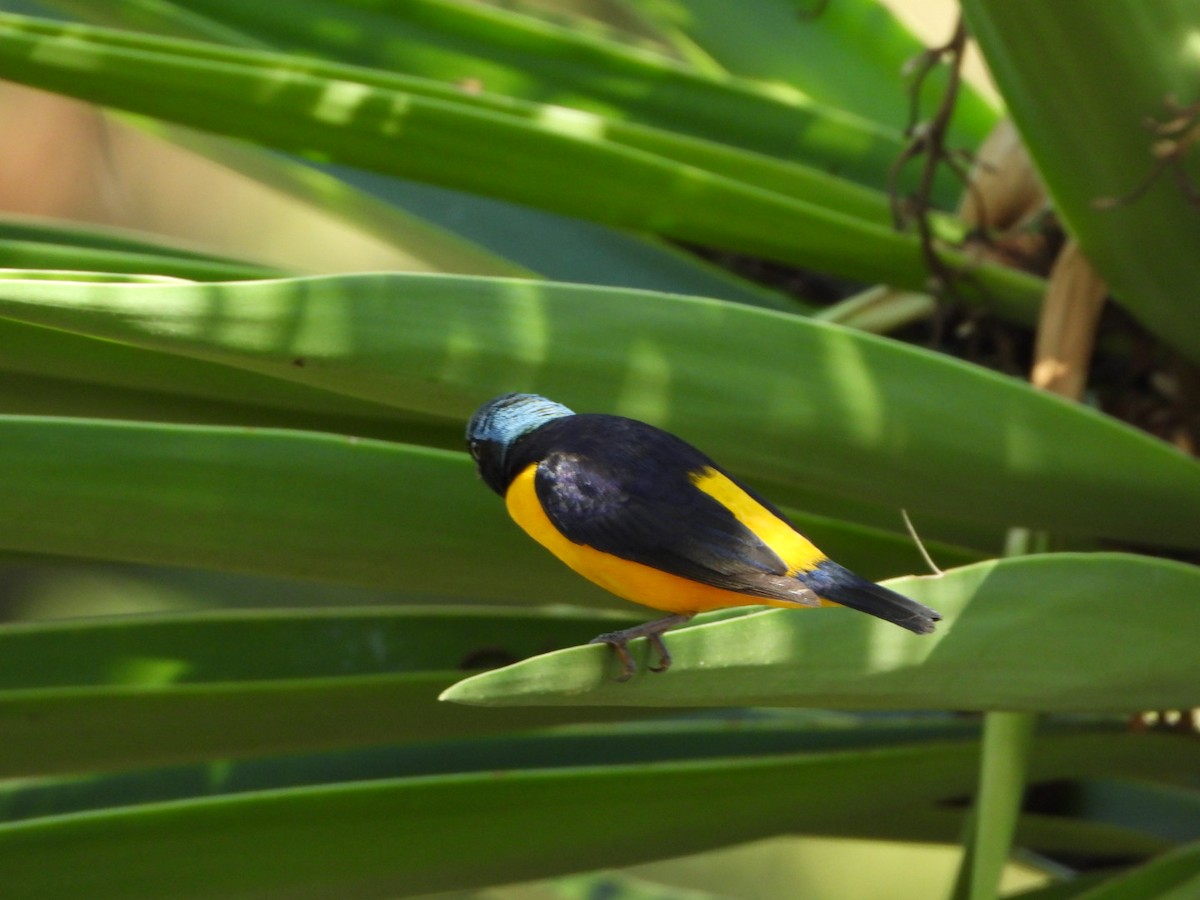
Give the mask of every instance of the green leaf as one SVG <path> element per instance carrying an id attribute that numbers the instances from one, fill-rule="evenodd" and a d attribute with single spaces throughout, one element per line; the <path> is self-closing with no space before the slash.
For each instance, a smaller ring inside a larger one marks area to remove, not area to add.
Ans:
<path id="1" fill-rule="evenodd" d="M 379 70 L 371 82 L 437 99 L 464 102 L 463 91 L 449 86 L 476 79 L 487 85 L 486 93 L 470 92 L 470 101 L 481 108 L 530 121 L 554 115 L 555 108 L 568 107 L 607 116 L 603 137 L 620 145 L 652 153 L 880 224 L 891 224 L 892 214 L 886 194 L 832 176 L 829 170 L 842 170 L 846 159 L 840 156 L 835 167 L 829 159 L 802 166 L 794 153 L 767 155 L 752 148 L 740 149 L 721 132 L 694 134 L 674 121 L 643 126 L 626 120 L 627 108 L 645 100 L 658 103 L 655 93 L 617 88 L 613 68 L 607 59 L 585 66 L 584 85 L 593 90 L 612 90 L 620 104 L 595 104 L 565 91 L 561 41 L 580 41 L 579 35 L 554 29 L 547 54 L 556 58 L 539 69 L 551 84 L 537 91 L 538 67 L 531 67 L 533 49 L 526 37 L 517 55 L 503 48 L 508 31 L 545 28 L 508 12 L 483 10 L 478 3 L 459 4 L 451 0 L 422 0 L 402 6 L 363 9 L 345 0 L 304 0 L 282 8 L 225 3 L 221 0 L 192 0 L 189 7 L 208 6 L 215 19 L 233 24 L 289 52 L 311 54 L 357 66 L 373 65 Z M 324 22 L 336 14 L 346 26 L 355 21 L 375 39 L 346 46 L 343 40 L 331 39 Z M 487 78 L 488 56 L 502 56 L 504 66 L 515 68 L 515 76 L 498 80 Z M 449 52 L 454 61 L 445 67 L 432 62 L 437 54 Z M 734 82 L 699 79 L 697 83 L 726 89 Z M 712 116 L 711 101 L 696 100 L 697 108 Z M 346 75 L 346 67 L 334 67 L 327 74 Z M 447 51 L 447 43 L 461 42 L 462 50 Z M 654 65 L 672 67 L 664 60 L 652 60 Z M 732 120 L 726 116 L 719 124 L 728 128 Z M 394 77 L 405 71 L 416 78 Z M 364 76 L 364 69 L 348 70 Z M 643 77 L 655 76 L 653 67 Z M 469 34 L 474 19 L 476 34 Z"/>
<path id="2" fill-rule="evenodd" d="M 316 428 L 322 420 L 333 432 L 399 438 L 403 433 L 396 424 L 405 416 L 393 408 L 330 393 L 321 389 L 187 357 L 144 350 L 126 344 L 91 339 L 74 334 L 0 318 L 0 343 L 6 348 L 0 368 L 4 373 L 3 388 L 17 393 L 16 400 L 25 403 L 8 411 L 104 416 L 106 388 L 126 393 L 124 401 L 109 393 L 113 404 L 133 402 L 135 392 L 150 415 L 125 417 L 186 421 L 192 400 L 198 405 L 214 401 L 229 412 L 231 407 L 241 407 L 240 414 L 219 415 L 217 422 Z M 295 415 L 289 421 L 272 421 L 272 412 Z M 51 272 L 53 281 L 66 277 L 84 281 L 78 275 Z M 29 408 L 40 396 L 45 396 L 48 406 Z M 82 293 L 87 289 L 77 282 L 75 290 Z M 331 427 L 341 417 L 344 427 Z M 22 388 L 31 389 L 22 397 Z"/>
<path id="3" fill-rule="evenodd" d="M 420 423 L 351 413 L 329 413 L 268 405 L 248 389 L 238 398 L 219 400 L 193 396 L 164 394 L 161 390 L 128 388 L 0 369 L 0 414 L 18 416 L 97 418 L 166 423 L 300 429 L 394 440 L 447 443 L 440 429 L 436 431 Z M 908 566 L 882 570 L 891 574 L 909 571 L 914 567 L 911 544 L 907 549 L 899 536 L 872 529 L 854 529 L 869 543 L 874 543 L 889 565 L 906 559 Z M 942 560 L 962 558 L 964 550 L 943 545 L 936 550 Z M 248 373 L 233 373 L 245 375 L 241 382 L 250 389 L 267 380 Z M 280 400 L 304 398 L 305 390 L 276 392 Z M 966 552 L 966 561 L 980 558 L 982 554 Z M 858 544 L 853 533 L 844 537 Z M 0 325 L 0 336 L 10 330 Z M 225 381 L 237 383 L 236 376 Z M 455 445 L 459 436 L 453 435 Z"/>
<path id="4" fill-rule="evenodd" d="M 267 267 L 253 266 L 244 261 L 229 259 L 163 243 L 161 239 L 107 227 L 74 223 L 18 219 L 0 219 L 0 241 L 24 244 L 37 243 L 54 246 L 96 250 L 103 250 L 140 256 L 159 256 L 168 261 L 208 262 L 217 266 L 223 264 L 231 271 L 238 270 L 257 273 L 246 277 L 266 277 L 283 272 Z M 226 276 L 230 281 L 236 276 Z"/>
<path id="5" fill-rule="evenodd" d="M 1146 129 L 1147 120 L 1165 121 L 1187 115 L 1167 105 L 1172 98 L 1184 107 L 1197 101 L 1200 77 L 1194 43 L 1200 6 L 1195 0 L 1126 0 L 1098 5 L 1089 2 L 1015 3 L 993 0 L 964 0 L 963 11 L 1060 214 L 1092 263 L 1122 304 L 1160 338 L 1195 361 L 1200 361 L 1200 319 L 1195 312 L 1195 286 L 1200 275 L 1195 247 L 1200 154 L 1184 152 L 1176 174 L 1164 167 L 1141 194 L 1132 195 L 1156 168 L 1154 150 L 1161 137 Z M 1111 208 L 1097 207 L 1105 199 L 1127 198 Z M 1195 112 L 1188 127 L 1195 133 Z"/>
<path id="6" fill-rule="evenodd" d="M 887 718 L 833 714 L 733 710 L 718 716 L 708 712 L 702 718 L 586 724 L 489 734 L 495 723 L 486 716 L 463 720 L 444 735 L 398 734 L 406 742 L 303 755 L 292 752 L 287 755 L 95 774 L 13 779 L 0 785 L 0 822 L 120 806 L 217 795 L 380 779 L 508 770 L 642 764 L 736 756 L 749 757 L 803 752 L 827 754 L 885 748 L 896 745 L 964 740 L 978 735 L 978 723 L 968 719 L 925 715 Z M 396 708 L 405 717 L 424 718 L 427 711 L 417 702 Z M 520 626 L 520 621 L 496 616 L 493 622 L 502 635 Z M 161 731 L 134 719 L 155 746 L 162 744 Z M 101 640 L 107 632 L 98 628 L 79 643 L 94 657 L 91 639 Z M 223 631 L 238 638 L 253 631 L 231 621 Z M 343 650 L 356 647 L 346 634 L 338 633 L 334 642 Z M 376 623 L 378 634 L 405 621 L 394 618 Z M 512 718 L 511 726 L 536 725 L 554 721 Z M 295 621 L 284 621 L 279 633 L 290 636 L 299 630 Z M 527 636 L 546 635 L 549 622 L 535 624 Z M 436 634 L 434 628 L 422 627 L 418 612 L 414 617 L 419 635 Z M 95 768 L 96 762 L 79 753 L 79 768 Z M 260 730 L 262 737 L 270 737 L 270 720 Z M 249 680 L 239 685 L 248 694 L 255 684 Z M 113 722 L 112 731 L 122 728 L 122 722 Z M 388 647 L 401 643 L 390 637 Z M 208 635 L 221 630 L 202 628 Z M 610 714 L 627 717 L 628 711 Z"/>
<path id="7" fill-rule="evenodd" d="M 783 159 L 804 161 L 821 170 L 836 170 L 879 189 L 885 188 L 888 168 L 903 144 L 897 131 L 817 103 L 798 91 L 745 79 L 708 76 L 659 55 L 505 10 L 457 0 L 416 0 L 390 5 L 342 0 L 297 0 L 285 8 L 214 0 L 188 0 L 186 15 L 201 11 L 225 28 L 237 31 L 241 43 L 266 44 L 308 57 L 316 56 L 416 77 L 445 86 L 478 85 L 488 94 L 593 113 L 615 123 L 638 124 Z M 326 24 L 333 18 L 339 23 L 336 31 Z"/>
<path id="8" fill-rule="evenodd" d="M 1101 869 L 1101 871 L 1082 873 L 1067 880 L 1052 882 L 1046 886 L 1010 895 L 1013 900 L 1075 900 L 1086 895 L 1091 889 L 1105 881 L 1111 874 Z"/>
<path id="9" fill-rule="evenodd" d="M 1087 900 L 1187 900 L 1200 893 L 1200 841 L 1182 846 L 1130 871 L 1116 875 L 1078 896 Z"/>
<path id="10" fill-rule="evenodd" d="M 559 599 L 564 586 L 574 600 L 607 596 L 558 566 L 525 564 L 542 558 L 537 547 L 515 528 L 499 527 L 504 510 L 476 479 L 466 454 L 338 436 L 265 429 L 167 426 L 85 420 L 6 417 L 0 420 L 1 448 L 10 488 L 0 499 L 0 545 L 13 550 L 140 562 L 170 563 L 305 579 L 333 580 L 368 586 L 400 586 L 412 591 L 486 600 L 515 595 Z"/>
<path id="11" fill-rule="evenodd" d="M 674 430 L 762 485 L 777 502 L 789 503 L 788 490 L 817 485 L 822 493 L 967 519 L 1185 545 L 1196 544 L 1195 510 L 1200 504 L 1200 464 L 1161 442 L 1076 404 L 1035 391 L 1026 384 L 925 350 L 811 320 L 703 299 L 557 284 L 428 276 L 368 275 L 216 285 L 77 285 L 38 281 L 0 283 L 0 316 L 216 362 L 438 418 L 457 429 L 479 402 L 506 390 L 532 387 L 581 410 L 625 413 Z"/>
<path id="12" fill-rule="evenodd" d="M 777 259 L 853 278 L 922 290 L 928 277 L 916 236 L 897 233 L 888 225 L 760 187 L 750 176 L 737 177 L 609 139 L 609 122 L 588 113 L 551 106 L 532 119 L 498 111 L 497 103 L 426 83 L 422 88 L 373 71 L 262 53 L 0 16 L 0 75 L 88 100 L 350 164 L 521 203 L 606 224 Z M 1040 279 L 993 265 L 978 265 L 963 290 L 988 298 L 990 308 L 1031 321 L 1042 286 Z M 946 253 L 947 266 L 968 266 L 962 254 Z M 709 157 L 727 152 L 713 147 Z"/>
<path id="13" fill-rule="evenodd" d="M 977 750 L 966 742 L 846 753 L 500 772 L 327 785 L 58 816 L 0 825 L 0 853 L 6 860 L 5 895 L 16 900 L 87 896 L 95 900 L 173 897 L 383 897 L 485 885 L 661 858 L 779 833 L 838 833 L 864 819 L 901 824 L 906 815 L 962 794 L 973 782 Z M 1039 743 L 1031 774 L 1041 780 L 1081 774 L 1192 770 L 1194 755 L 1181 741 L 1147 736 L 1112 735 L 1048 739 Z M 71 866 L 62 866 L 64 847 L 71 848 Z M 462 853 L 463 835 L 470 833 L 470 853 Z M 634 797 L 638 815 L 629 814 Z"/>
<path id="14" fill-rule="evenodd" d="M 1082 781 L 1076 784 L 1059 808 L 1060 812 L 1096 822 L 1153 833 L 1176 843 L 1188 842 L 1196 836 L 1196 824 L 1200 819 L 1200 794 L 1186 780 L 1176 784 L 1141 780 L 1126 781 L 1102 779 Z M 1176 711 L 1181 719 L 1175 726 L 1187 740 L 1185 711 Z"/>
<path id="15" fill-rule="evenodd" d="M 462 670 L 589 638 L 623 620 L 598 614 L 495 612 L 456 606 L 451 612 L 426 609 L 221 613 L 5 627 L 0 634 L 0 777 L 124 768 L 227 757 L 448 737 L 596 719 L 594 712 L 478 714 L 437 703 L 437 694 Z"/>
<path id="16" fill-rule="evenodd" d="M 352 186 L 347 179 L 260 147 L 141 118 L 122 116 L 141 129 L 155 134 L 191 152 L 198 153 L 272 191 L 280 192 L 397 250 L 400 258 L 387 268 L 395 270 L 509 277 L 533 277 L 533 272 L 479 246 L 452 229 L 434 224 Z M 322 271 L 301 253 L 288 251 L 298 272 Z"/>
<path id="17" fill-rule="evenodd" d="M 1025 794 L 1025 775 L 1037 717 L 1028 713 L 987 712 L 984 719 L 980 781 L 976 802 L 969 817 L 969 835 L 954 891 L 954 898 L 977 898 L 983 900 L 997 896 L 1005 866 L 1008 862 Z"/>
<path id="18" fill-rule="evenodd" d="M 194 281 L 235 281 L 241 278 L 269 278 L 289 274 L 281 269 L 248 263 L 175 247 L 115 230 L 83 226 L 79 224 L 58 224 L 47 222 L 0 220 L 0 251 L 4 256 L 5 270 L 19 269 L 66 270 L 148 277 L 152 276 L 182 278 Z M 10 272 L 6 271 L 0 277 L 11 277 Z"/>
<path id="19" fill-rule="evenodd" d="M 905 66 L 926 49 L 895 17 L 887 6 L 874 0 L 840 0 L 834 3 L 798 2 L 794 0 L 749 0 L 734 5 L 722 0 L 623 0 L 628 5 L 665 29 L 676 29 L 732 73 L 770 84 L 787 83 L 822 103 L 880 122 L 900 131 L 907 127 L 910 104 Z M 996 121 L 996 113 L 970 85 L 961 85 L 951 128 L 953 141 L 972 148 L 982 141 Z M 935 71 L 922 94 L 925 115 L 945 80 Z"/>
<path id="20" fill-rule="evenodd" d="M 1191 650 L 1200 568 L 1162 560 L 1118 554 L 1050 554 L 973 565 L 938 576 L 894 580 L 889 585 L 947 615 L 934 635 L 916 637 L 886 622 L 849 611 L 772 611 L 674 631 L 666 638 L 675 661 L 668 674 L 643 673 L 626 685 L 612 680 L 614 666 L 606 647 L 571 648 L 466 679 L 448 690 L 442 699 L 464 703 L 498 705 L 775 705 L 843 708 L 1050 711 L 1072 712 L 1186 708 L 1195 704 L 1200 658 Z"/>
<path id="21" fill-rule="evenodd" d="M 800 313 L 808 309 L 802 301 L 744 279 L 668 241 L 507 202 L 343 167 L 339 174 L 345 180 L 357 184 L 417 216 L 452 230 L 550 279 L 565 282 L 690 294 Z M 457 269 L 455 274 L 480 274 Z"/>
<path id="22" fill-rule="evenodd" d="M 6 265 L 15 268 L 38 269 L 75 269 L 91 272 L 130 273 L 151 273 L 155 275 L 203 281 L 227 281 L 239 279 L 267 278 L 282 274 L 281 270 L 247 264 L 236 264 L 185 258 L 174 258 L 164 253 L 143 253 L 97 249 L 30 241 L 0 240 L 0 250 Z"/>
<path id="23" fill-rule="evenodd" d="M 665 240 L 484 197 L 345 167 L 332 167 L 338 178 L 326 178 L 302 163 L 279 172 L 278 155 L 243 145 L 230 146 L 231 140 L 190 132 L 186 145 L 325 209 L 335 209 L 352 224 L 401 245 L 407 254 L 415 248 L 420 256 L 405 270 L 508 277 L 543 277 L 559 281 L 693 294 L 794 312 L 806 311 L 806 305 L 794 297 L 749 281 Z M 253 150 L 265 165 L 239 165 Z M 449 235 L 449 247 L 437 245 Z M 495 262 L 497 256 L 511 262 Z"/>
<path id="24" fill-rule="evenodd" d="M 691 293 L 790 311 L 803 310 L 801 302 L 747 281 L 665 241 L 486 198 L 343 167 L 334 167 L 332 174 L 254 146 L 173 126 L 160 127 L 169 139 L 271 187 L 345 220 L 351 225 L 400 249 L 409 262 L 389 267 L 394 270 L 532 278 L 534 273 L 564 281 Z"/>
<path id="25" fill-rule="evenodd" d="M 0 549 L 169 565 L 203 566 L 228 571 L 322 580 L 484 600 L 530 603 L 564 601 L 607 607 L 620 602 L 559 564 L 506 519 L 502 504 L 478 481 L 466 454 L 331 435 L 253 428 L 189 427 L 11 416 L 0 418 L 0 458 L 6 461 L 10 485 L 0 501 Z M 803 518 L 815 537 L 828 538 L 852 560 L 863 558 L 867 570 L 902 571 L 912 555 L 901 538 L 828 520 Z M 287 522 L 264 531 L 263 522 Z"/>
<path id="26" fill-rule="evenodd" d="M 337 212 L 359 226 L 417 256 L 427 270 L 461 274 L 515 276 L 529 273 L 501 267 L 419 220 L 477 242 L 531 270 L 557 280 L 690 293 L 799 311 L 799 302 L 756 285 L 661 240 L 492 199 L 353 170 L 337 172 L 341 181 L 251 147 L 177 128 L 167 128 L 170 138 L 277 188 Z M 614 120 L 604 130 L 609 139 L 751 180 L 763 187 L 781 190 L 807 202 L 820 203 L 885 224 L 892 216 L 884 196 L 822 172 L 713 143 Z M 100 23 L 204 38 L 239 46 L 263 47 L 259 41 L 169 4 L 80 4 L 59 0 L 55 6 Z M 494 111 L 537 120 L 543 108 L 505 98 L 487 104 Z M 462 93 L 433 82 L 403 78 L 399 83 L 435 97 L 461 99 Z M 961 227 L 941 217 L 938 230 L 949 240 L 961 238 Z M 285 28 L 293 29 L 308 5 L 290 5 Z M 318 40 L 328 36 L 318 11 L 307 30 Z M 411 213 L 407 216 L 352 189 L 351 183 Z M 349 62 L 363 62 L 334 41 L 328 52 Z"/>

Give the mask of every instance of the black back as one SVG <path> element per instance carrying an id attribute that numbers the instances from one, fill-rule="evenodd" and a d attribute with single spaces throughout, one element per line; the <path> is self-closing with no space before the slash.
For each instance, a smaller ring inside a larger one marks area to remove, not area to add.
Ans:
<path id="1" fill-rule="evenodd" d="M 507 482 L 534 462 L 540 463 L 535 484 L 539 500 L 551 522 L 569 539 L 607 553 L 718 587 L 768 596 L 759 580 L 764 575 L 783 575 L 788 570 L 784 561 L 720 503 L 694 486 L 689 474 L 709 467 L 729 476 L 706 455 L 674 435 L 640 421 L 612 415 L 580 414 L 550 421 L 519 440 L 507 453 Z M 778 510 L 740 485 L 781 520 L 788 521 Z"/>

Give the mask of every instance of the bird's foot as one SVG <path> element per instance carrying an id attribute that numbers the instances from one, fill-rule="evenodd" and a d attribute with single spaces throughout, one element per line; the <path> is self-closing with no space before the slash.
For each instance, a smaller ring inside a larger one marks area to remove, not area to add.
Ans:
<path id="1" fill-rule="evenodd" d="M 628 638 L 624 638 L 621 632 L 614 632 L 600 635 L 590 641 L 591 644 L 603 643 L 608 645 L 617 657 L 622 667 L 622 672 L 614 679 L 619 682 L 628 681 L 636 670 L 636 666 L 632 659 L 628 650 Z"/>
<path id="2" fill-rule="evenodd" d="M 599 635 L 589 643 L 603 643 L 610 646 L 620 662 L 622 671 L 615 680 L 619 682 L 628 681 L 637 669 L 628 649 L 628 645 L 631 640 L 642 637 L 647 638 L 660 655 L 658 665 L 649 667 L 652 672 L 663 672 L 670 668 L 672 661 L 671 656 L 664 643 L 663 634 L 672 628 L 690 620 L 694 614 L 674 614 L 663 618 L 626 629 Z"/>

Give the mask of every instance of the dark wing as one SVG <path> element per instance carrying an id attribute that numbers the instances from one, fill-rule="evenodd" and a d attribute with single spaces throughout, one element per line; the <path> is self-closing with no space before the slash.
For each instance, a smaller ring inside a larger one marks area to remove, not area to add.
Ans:
<path id="1" fill-rule="evenodd" d="M 797 593 L 803 586 L 787 575 L 786 563 L 720 503 L 694 486 L 688 474 L 715 464 L 681 439 L 646 424 L 607 416 L 603 424 L 564 420 L 564 432 L 569 423 L 571 433 L 553 435 L 553 445 L 539 460 L 535 485 L 539 500 L 553 524 L 571 541 L 705 584 L 740 592 L 805 602 Z M 605 424 L 605 430 L 591 435 L 589 425 Z"/>

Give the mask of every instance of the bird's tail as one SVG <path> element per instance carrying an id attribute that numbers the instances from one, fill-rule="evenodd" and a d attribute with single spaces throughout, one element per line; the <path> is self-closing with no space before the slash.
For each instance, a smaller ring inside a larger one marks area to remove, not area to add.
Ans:
<path id="1" fill-rule="evenodd" d="M 825 561 L 815 570 L 804 574 L 803 579 L 819 597 L 830 600 L 847 607 L 875 616 L 919 634 L 934 632 L 936 622 L 943 618 L 940 613 L 885 587 L 874 583 L 830 561 Z"/>

